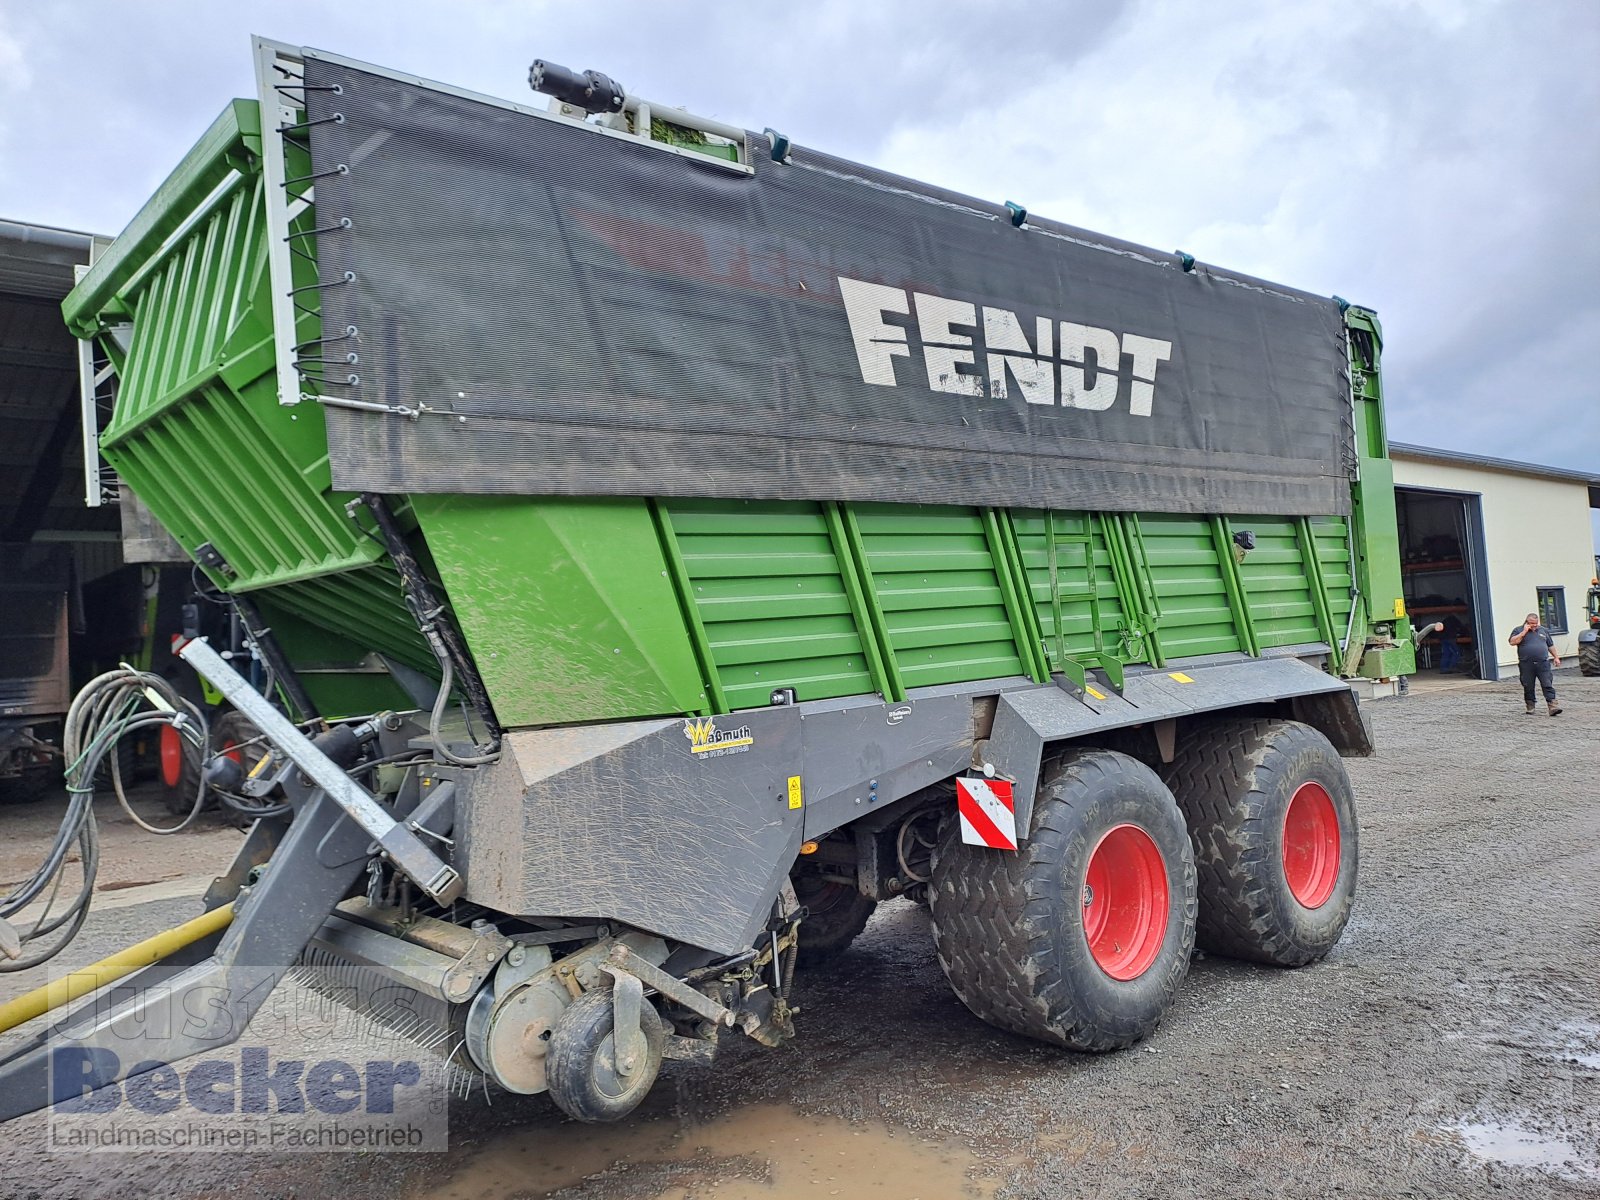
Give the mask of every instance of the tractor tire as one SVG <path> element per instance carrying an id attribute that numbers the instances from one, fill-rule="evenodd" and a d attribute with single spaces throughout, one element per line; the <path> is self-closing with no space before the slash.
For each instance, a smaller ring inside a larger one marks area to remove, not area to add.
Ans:
<path id="1" fill-rule="evenodd" d="M 1219 955 L 1289 967 L 1301 966 L 1322 959 L 1341 938 L 1353 905 L 1358 863 L 1358 835 L 1353 793 L 1343 763 L 1331 743 L 1313 727 L 1294 721 L 1249 718 L 1216 720 L 1191 727 L 1180 736 L 1174 761 L 1161 770 L 1188 822 L 1199 879 L 1198 946 Z"/>
<path id="2" fill-rule="evenodd" d="M 157 727 L 157 782 L 165 811 L 176 818 L 187 815 L 193 807 L 200 781 L 202 767 L 199 751 L 168 724 Z"/>
<path id="3" fill-rule="evenodd" d="M 587 991 L 564 1010 L 552 1027 L 546 1059 L 547 1086 L 550 1097 L 564 1113 L 579 1121 L 595 1123 L 618 1121 L 634 1110 L 652 1087 L 663 1061 L 666 1035 L 663 1021 L 649 999 L 640 1003 L 640 1023 L 646 1042 L 645 1060 L 630 1075 L 622 1075 L 617 1067 L 612 994 L 607 988 Z"/>
<path id="4" fill-rule="evenodd" d="M 1078 751 L 1048 765 L 1033 807 L 1029 834 L 1015 853 L 964 844 L 955 812 L 947 816 L 933 860 L 932 923 L 938 958 L 957 996 L 978 1017 L 999 1028 L 1071 1049 L 1098 1053 L 1126 1047 L 1149 1035 L 1167 1012 L 1188 970 L 1194 935 L 1196 879 L 1188 833 L 1171 794 L 1154 771 L 1131 757 L 1103 749 Z"/>
<path id="5" fill-rule="evenodd" d="M 877 902 L 849 885 L 799 874 L 793 878 L 797 899 L 808 910 L 799 927 L 798 961 L 801 966 L 811 966 L 828 961 L 843 952 L 862 931 L 877 906 Z"/>
<path id="6" fill-rule="evenodd" d="M 1600 642 L 1580 643 L 1578 656 L 1580 672 L 1585 676 L 1600 676 Z"/>
<path id="7" fill-rule="evenodd" d="M 247 777 L 266 754 L 266 745 L 261 739 L 260 731 L 247 716 L 235 710 L 229 710 L 220 716 L 211 726 L 211 745 L 213 754 L 231 758 L 238 763 Z"/>

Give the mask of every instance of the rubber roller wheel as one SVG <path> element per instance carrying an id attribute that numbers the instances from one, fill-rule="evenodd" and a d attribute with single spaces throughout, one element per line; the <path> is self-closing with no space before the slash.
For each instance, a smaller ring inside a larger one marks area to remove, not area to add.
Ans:
<path id="1" fill-rule="evenodd" d="M 585 992 L 564 1011 L 552 1028 L 546 1062 L 547 1086 L 550 1097 L 565 1113 L 577 1120 L 594 1123 L 617 1121 L 631 1113 L 643 1100 L 659 1073 L 665 1049 L 665 1025 L 648 999 L 640 1002 L 640 1022 L 646 1048 L 642 1059 L 626 1074 L 618 1068 L 612 995 L 608 989 Z"/>

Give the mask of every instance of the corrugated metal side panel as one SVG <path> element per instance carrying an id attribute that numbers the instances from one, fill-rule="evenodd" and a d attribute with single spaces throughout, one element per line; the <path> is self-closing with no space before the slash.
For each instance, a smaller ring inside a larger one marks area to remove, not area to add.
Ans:
<path id="1" fill-rule="evenodd" d="M 1231 517 L 1234 529 L 1250 529 L 1255 533 L 1256 545 L 1237 567 L 1258 643 L 1263 648 L 1321 641 L 1324 637 L 1319 627 L 1306 564 L 1302 556 L 1294 520 L 1271 517 Z"/>
<path id="2" fill-rule="evenodd" d="M 137 284 L 132 335 L 111 422 L 102 440 L 105 456 L 189 553 L 208 541 L 224 556 L 234 574 L 218 579 L 233 590 L 246 590 L 367 565 L 381 556 L 380 547 L 357 531 L 327 489 L 326 444 L 322 410 L 309 404 L 290 415 L 278 407 L 270 369 L 269 290 L 260 178 L 255 178 L 227 193 Z"/>
<path id="3" fill-rule="evenodd" d="M 889 645 L 906 688 L 1025 674 L 982 519 L 977 509 L 961 507 L 853 504 L 871 583 L 884 616 Z"/>
<path id="4" fill-rule="evenodd" d="M 1099 523 L 1083 512 L 1051 512 L 1057 542 L 1056 565 L 1065 647 L 1069 658 L 1095 649 L 1090 602 L 1085 593 L 1091 583 L 1082 543 L 1064 543 L 1059 539 L 1082 536 L 1087 530 L 1093 538 L 1093 585 L 1099 604 L 1101 627 L 1106 648 L 1116 653 L 1127 621 L 1109 553 Z M 1014 510 L 1012 518 L 1028 579 L 1028 586 L 1048 655 L 1054 660 L 1056 652 L 1055 608 L 1050 587 L 1049 553 L 1043 513 Z"/>
<path id="5" fill-rule="evenodd" d="M 120 373 L 116 410 L 104 436 L 113 441 L 124 428 L 166 405 L 180 403 L 188 389 L 183 386 L 199 374 L 213 372 L 224 345 L 241 323 L 255 316 L 250 310 L 264 270 L 265 252 L 263 187 L 260 176 L 237 187 L 143 280 L 135 303 L 132 336 L 125 369 Z"/>
<path id="6" fill-rule="evenodd" d="M 403 605 L 397 578 L 376 541 L 362 535 L 341 509 L 346 496 L 330 491 L 323 412 L 311 403 L 290 411 L 278 406 L 272 369 L 270 305 L 261 178 L 244 179 L 197 218 L 182 240 L 132 279 L 133 328 L 111 421 L 101 441 L 105 457 L 189 554 L 208 542 L 222 555 L 232 573 L 211 572 L 219 584 L 235 591 L 270 589 L 273 602 L 318 626 L 350 640 L 353 651 L 378 650 L 429 672 L 437 667 Z"/>
<path id="7" fill-rule="evenodd" d="M 382 564 L 309 579 L 270 591 L 272 602 L 316 626 L 349 640 L 352 649 L 384 653 L 435 678 L 439 673 L 438 664 L 404 608 L 399 575 L 387 559 Z"/>
<path id="8" fill-rule="evenodd" d="M 1337 636 L 1343 636 L 1353 603 L 1348 521 L 1342 517 L 1311 518 L 1311 528 L 1330 610 L 1334 618 Z"/>
<path id="9" fill-rule="evenodd" d="M 1226 588 L 1208 520 L 1202 517 L 1141 514 L 1139 519 L 1152 580 L 1161 610 L 1160 636 L 1162 648 L 1169 660 L 1215 653 L 1240 651 L 1243 646 L 1229 607 Z"/>
<path id="10" fill-rule="evenodd" d="M 366 565 L 381 556 L 381 547 L 361 536 L 328 495 L 307 480 L 308 463 L 292 458 L 285 444 L 263 428 L 254 409 L 277 404 L 270 378 L 260 379 L 241 396 L 214 376 L 183 395 L 184 402 L 170 407 L 105 451 L 107 458 L 189 553 L 208 541 L 222 554 L 234 573 L 218 580 L 233 590 L 246 590 Z M 320 423 L 320 412 L 309 404 L 299 418 Z"/>
<path id="11" fill-rule="evenodd" d="M 666 506 L 723 692 L 731 709 L 766 705 L 774 688 L 793 687 L 801 701 L 875 692 L 857 623 L 848 600 L 836 552 L 820 505 L 808 502 L 672 500 Z"/>

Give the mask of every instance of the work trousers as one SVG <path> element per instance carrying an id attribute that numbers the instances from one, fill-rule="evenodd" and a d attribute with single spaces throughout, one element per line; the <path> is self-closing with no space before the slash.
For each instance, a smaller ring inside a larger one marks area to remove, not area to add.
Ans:
<path id="1" fill-rule="evenodd" d="M 1519 662 L 1519 672 L 1526 705 L 1532 707 L 1535 703 L 1535 683 L 1540 684 L 1546 703 L 1554 703 L 1556 699 L 1553 677 L 1552 661 L 1548 658 L 1541 660 L 1523 660 Z"/>

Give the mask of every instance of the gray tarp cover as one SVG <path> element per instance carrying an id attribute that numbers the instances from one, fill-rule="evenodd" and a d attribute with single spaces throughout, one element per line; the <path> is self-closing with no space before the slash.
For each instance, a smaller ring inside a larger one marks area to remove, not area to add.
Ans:
<path id="1" fill-rule="evenodd" d="M 1013 228 L 1004 209 L 799 148 L 784 165 L 771 162 L 764 137 L 749 135 L 755 174 L 311 57 L 307 62 L 318 228 L 324 332 L 356 336 L 326 345 L 328 397 L 439 409 L 416 418 L 329 408 L 329 442 L 335 486 L 384 492 L 653 495 L 874 500 L 1148 511 L 1321 514 L 1347 511 L 1350 426 L 1343 323 L 1334 301 L 1205 268 L 1185 274 L 1174 257 L 1043 220 Z"/>

